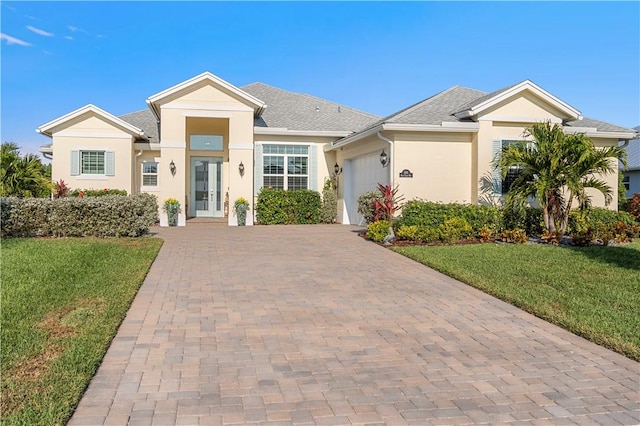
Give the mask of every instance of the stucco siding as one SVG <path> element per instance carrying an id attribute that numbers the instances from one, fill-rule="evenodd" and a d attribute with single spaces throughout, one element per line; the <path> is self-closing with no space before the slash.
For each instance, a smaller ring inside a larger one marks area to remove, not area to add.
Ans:
<path id="1" fill-rule="evenodd" d="M 531 93 L 525 92 L 515 97 L 506 100 L 488 109 L 482 113 L 482 117 L 496 121 L 503 120 L 513 121 L 532 122 L 548 120 L 555 122 L 561 122 L 563 118 L 568 118 L 567 116 L 552 106 Z"/>
<path id="2" fill-rule="evenodd" d="M 394 180 L 398 185 L 401 193 L 409 200 L 418 198 L 430 201 L 447 203 L 451 202 L 468 203 L 472 202 L 472 144 L 468 135 L 460 135 L 450 134 L 446 135 L 429 136 L 426 140 L 396 140 L 394 146 L 395 159 Z M 413 178 L 400 178 L 399 174 L 406 169 L 413 173 Z"/>
<path id="3" fill-rule="evenodd" d="M 53 133 L 53 153 L 55 160 L 52 164 L 52 178 L 55 182 L 62 178 L 67 185 L 74 189 L 124 189 L 130 194 L 134 187 L 133 181 L 134 177 L 132 170 L 133 138 L 130 134 L 100 118 L 89 114 L 85 114 L 67 123 L 63 127 Z M 72 152 L 81 152 L 90 151 L 113 152 L 115 171 L 114 176 L 84 174 L 80 173 L 72 175 Z"/>

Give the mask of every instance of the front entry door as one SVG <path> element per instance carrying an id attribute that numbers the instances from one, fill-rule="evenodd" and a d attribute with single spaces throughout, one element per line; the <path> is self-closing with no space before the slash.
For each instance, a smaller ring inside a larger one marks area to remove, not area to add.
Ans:
<path id="1" fill-rule="evenodd" d="M 223 207 L 222 188 L 222 158 L 216 157 L 191 157 L 191 201 L 190 215 L 193 217 L 223 217 L 224 213 Z"/>

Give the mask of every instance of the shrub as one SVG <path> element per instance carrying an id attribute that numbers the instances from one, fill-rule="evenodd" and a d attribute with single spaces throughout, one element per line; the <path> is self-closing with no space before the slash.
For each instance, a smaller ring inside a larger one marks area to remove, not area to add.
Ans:
<path id="1" fill-rule="evenodd" d="M 124 190 L 103 188 L 105 189 L 76 189 L 70 192 L 69 196 L 74 197 L 93 197 L 111 195 L 115 195 L 126 196 L 128 191 Z"/>
<path id="2" fill-rule="evenodd" d="M 522 208 L 510 206 L 505 206 L 502 211 L 502 222 L 505 229 L 523 229 L 527 235 L 541 235 L 544 231 L 544 223 L 542 209 L 539 208 L 527 207 Z"/>
<path id="3" fill-rule="evenodd" d="M 401 226 L 397 228 L 396 234 L 397 238 L 404 240 L 417 241 L 418 239 L 418 226 L 414 225 L 407 226 Z"/>
<path id="4" fill-rule="evenodd" d="M 325 182 L 322 193 L 322 204 L 320 212 L 320 223 L 326 223 L 331 224 L 336 222 L 337 208 L 337 190 L 334 181 L 328 178 Z"/>
<path id="5" fill-rule="evenodd" d="M 453 243 L 473 236 L 473 229 L 466 219 L 458 217 L 454 217 L 446 220 L 445 222 L 438 227 L 440 234 L 440 240 L 446 243 Z"/>
<path id="6" fill-rule="evenodd" d="M 626 212 L 618 212 L 603 208 L 592 207 L 588 209 L 572 211 L 569 218 L 568 232 L 574 239 L 574 244 L 578 245 L 586 243 L 583 240 L 592 235 L 592 241 L 600 241 L 604 245 L 608 245 L 611 240 L 615 240 L 619 242 L 626 242 L 637 236 L 636 229 L 637 224 L 632 216 Z"/>
<path id="7" fill-rule="evenodd" d="M 627 211 L 636 221 L 640 223 L 640 193 L 635 193 L 629 201 L 627 205 Z"/>
<path id="8" fill-rule="evenodd" d="M 402 216 L 395 222 L 400 226 L 409 226 L 414 225 L 435 228 L 439 226 L 449 219 L 456 218 L 462 218 L 471 226 L 474 235 L 479 235 L 481 230 L 486 229 L 496 230 L 496 232 L 502 228 L 502 220 L 500 209 L 492 206 L 474 205 L 469 205 L 454 203 L 447 204 L 437 203 L 419 200 L 413 200 L 406 203 L 402 210 Z"/>
<path id="9" fill-rule="evenodd" d="M 363 193 L 358 198 L 358 213 L 362 215 L 367 225 L 375 221 L 375 201 L 382 202 L 384 199 L 383 195 L 380 191 L 376 190 Z"/>
<path id="10" fill-rule="evenodd" d="M 512 229 L 510 230 L 505 230 L 501 233 L 501 237 L 502 241 L 508 243 L 523 244 L 527 242 L 527 235 L 524 229 Z"/>
<path id="11" fill-rule="evenodd" d="M 136 237 L 146 234 L 150 226 L 158 221 L 158 206 L 155 196 L 148 194 L 138 194 L 129 197 L 115 196 L 80 198 L 38 199 L 11 199 L 2 201 L 2 206 L 9 206 L 9 214 L 2 214 L 2 227 L 3 235 L 15 237 L 50 236 L 58 237 L 71 236 L 117 237 L 124 236 Z"/>
<path id="12" fill-rule="evenodd" d="M 368 225 L 366 234 L 369 239 L 375 242 L 381 242 L 389 235 L 389 231 L 391 226 L 390 222 L 385 220 L 381 220 L 375 222 Z"/>
<path id="13" fill-rule="evenodd" d="M 255 208 L 257 215 L 257 221 L 261 224 L 314 224 L 319 223 L 320 219 L 321 200 L 320 195 L 317 191 L 305 190 L 286 191 L 280 189 L 262 188 L 259 193 L 257 203 Z"/>
<path id="14" fill-rule="evenodd" d="M 441 239 L 441 232 L 439 227 L 434 228 L 430 227 L 413 225 L 409 225 L 407 226 L 402 226 L 397 229 L 396 236 L 400 239 L 414 241 L 422 243 L 426 243 L 438 241 Z"/>

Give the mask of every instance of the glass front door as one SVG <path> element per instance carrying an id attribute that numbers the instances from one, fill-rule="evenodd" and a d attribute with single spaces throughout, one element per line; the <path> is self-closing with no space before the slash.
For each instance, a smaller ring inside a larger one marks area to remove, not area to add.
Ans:
<path id="1" fill-rule="evenodd" d="M 193 217 L 223 217 L 222 170 L 222 158 L 214 157 L 191 157 L 191 200 L 190 215 Z"/>

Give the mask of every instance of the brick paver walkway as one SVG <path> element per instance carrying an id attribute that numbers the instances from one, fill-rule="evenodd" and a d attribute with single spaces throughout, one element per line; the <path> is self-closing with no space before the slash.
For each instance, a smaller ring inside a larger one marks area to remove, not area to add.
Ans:
<path id="1" fill-rule="evenodd" d="M 434 271 L 357 237 L 352 226 L 307 226 L 231 228 L 192 223 L 187 228 L 165 228 L 157 231 L 166 241 L 105 358 L 72 419 L 70 425 L 103 424 L 129 425 L 218 424 L 473 424 L 639 424 L 639 364 L 582 339 Z"/>

